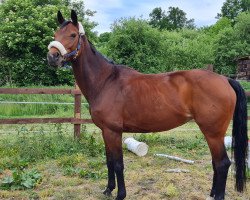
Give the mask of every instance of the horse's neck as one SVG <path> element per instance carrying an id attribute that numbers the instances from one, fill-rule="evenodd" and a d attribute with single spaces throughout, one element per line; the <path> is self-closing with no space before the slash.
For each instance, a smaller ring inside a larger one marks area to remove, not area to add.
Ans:
<path id="1" fill-rule="evenodd" d="M 73 68 L 75 79 L 83 94 L 89 103 L 92 103 L 96 98 L 101 91 L 106 80 L 110 75 L 111 74 L 113 69 L 112 65 L 107 62 L 98 52 L 94 53 L 90 46 L 89 41 L 85 38 L 84 37 L 83 41 L 81 53 L 77 60 L 72 63 L 73 64 Z"/>

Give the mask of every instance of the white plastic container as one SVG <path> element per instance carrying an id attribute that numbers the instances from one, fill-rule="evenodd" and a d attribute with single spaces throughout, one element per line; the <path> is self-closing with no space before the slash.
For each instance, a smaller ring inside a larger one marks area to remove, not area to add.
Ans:
<path id="1" fill-rule="evenodd" d="M 232 137 L 230 136 L 226 136 L 224 139 L 224 143 L 226 148 L 231 148 L 232 142 Z M 247 160 L 248 168 L 250 168 L 250 139 L 248 142 L 248 156 Z"/>
<path id="2" fill-rule="evenodd" d="M 145 156 L 147 154 L 148 150 L 148 145 L 142 142 L 140 142 L 131 137 L 124 139 L 124 144 L 128 145 L 127 146 L 127 149 L 139 156 Z"/>
<path id="3" fill-rule="evenodd" d="M 224 139 L 224 143 L 226 148 L 231 148 L 232 142 L 232 137 L 230 136 L 226 136 Z"/>

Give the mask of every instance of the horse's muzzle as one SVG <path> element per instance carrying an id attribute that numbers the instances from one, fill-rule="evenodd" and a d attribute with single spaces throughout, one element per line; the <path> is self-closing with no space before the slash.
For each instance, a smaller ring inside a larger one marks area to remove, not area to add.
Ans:
<path id="1" fill-rule="evenodd" d="M 48 64 L 54 67 L 58 67 L 63 65 L 64 59 L 59 52 L 52 53 L 48 52 L 47 56 Z"/>

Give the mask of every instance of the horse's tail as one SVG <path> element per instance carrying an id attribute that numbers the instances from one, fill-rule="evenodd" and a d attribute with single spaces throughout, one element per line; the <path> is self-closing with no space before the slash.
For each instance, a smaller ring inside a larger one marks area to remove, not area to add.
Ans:
<path id="1" fill-rule="evenodd" d="M 235 167 L 236 172 L 235 179 L 236 177 L 236 182 L 235 186 L 237 191 L 241 192 L 245 189 L 246 181 L 246 175 L 247 165 L 246 160 L 248 151 L 247 118 L 247 101 L 244 89 L 241 86 L 238 82 L 232 79 L 228 79 L 229 82 L 231 86 L 234 90 L 236 94 L 237 98 L 236 103 L 233 119 L 232 141 L 232 151 L 234 155 Z"/>

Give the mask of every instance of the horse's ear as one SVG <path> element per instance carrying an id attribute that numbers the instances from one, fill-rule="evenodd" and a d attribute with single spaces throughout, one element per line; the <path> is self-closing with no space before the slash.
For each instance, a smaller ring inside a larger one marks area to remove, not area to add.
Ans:
<path id="1" fill-rule="evenodd" d="M 76 12 L 73 10 L 71 10 L 71 18 L 74 25 L 77 26 L 78 25 L 78 21 Z"/>
<path id="2" fill-rule="evenodd" d="M 59 24 L 61 24 L 65 21 L 64 17 L 63 17 L 61 12 L 59 11 L 58 10 L 57 17 Z"/>

